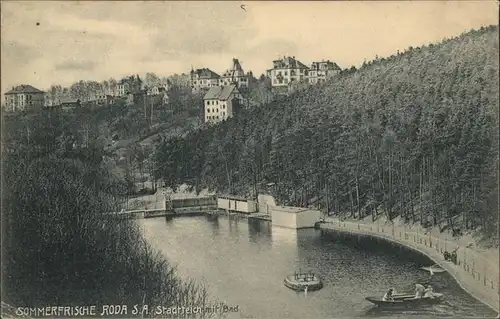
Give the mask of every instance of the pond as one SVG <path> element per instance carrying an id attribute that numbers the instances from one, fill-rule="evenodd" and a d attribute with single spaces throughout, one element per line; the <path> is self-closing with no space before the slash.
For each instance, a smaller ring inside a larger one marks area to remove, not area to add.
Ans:
<path id="1" fill-rule="evenodd" d="M 269 222 L 249 219 L 221 217 L 215 218 L 200 216 L 170 219 L 157 218 L 138 221 L 148 242 L 176 266 L 181 276 L 193 279 L 206 285 L 210 294 L 228 306 L 237 307 L 237 312 L 231 313 L 229 318 L 377 318 L 494 317 L 496 313 L 461 289 L 455 281 L 446 273 L 432 276 L 419 268 L 429 262 L 426 258 L 373 241 L 367 245 L 361 245 L 355 240 L 350 240 L 315 229 L 295 230 L 272 227 Z M 388 288 L 393 287 L 400 291 L 414 291 L 414 283 L 431 283 L 435 291 L 445 294 L 445 300 L 440 304 L 412 311 L 380 311 L 364 298 L 370 296 L 382 296 Z M 283 285 L 284 278 L 298 270 L 312 271 L 323 279 L 323 289 L 306 293 L 293 291 Z"/>

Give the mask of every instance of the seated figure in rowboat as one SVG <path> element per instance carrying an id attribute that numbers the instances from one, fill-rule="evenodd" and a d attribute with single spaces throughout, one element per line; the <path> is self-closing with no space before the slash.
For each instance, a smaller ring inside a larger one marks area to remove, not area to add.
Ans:
<path id="1" fill-rule="evenodd" d="M 382 301 L 390 301 L 394 300 L 393 297 L 393 296 L 395 293 L 395 292 L 394 288 L 390 288 L 385 294 L 382 299 Z"/>
<path id="2" fill-rule="evenodd" d="M 425 290 L 424 296 L 422 297 L 426 298 L 430 298 L 433 299 L 435 296 L 435 294 L 434 294 L 432 286 L 429 285 Z"/>

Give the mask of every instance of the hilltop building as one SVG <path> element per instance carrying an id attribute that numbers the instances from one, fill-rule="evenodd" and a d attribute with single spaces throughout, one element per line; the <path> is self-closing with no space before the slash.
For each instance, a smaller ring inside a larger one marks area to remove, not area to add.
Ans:
<path id="1" fill-rule="evenodd" d="M 219 85 L 224 86 L 234 84 L 240 89 L 245 89 L 249 88 L 252 84 L 253 76 L 252 72 L 245 73 L 238 59 L 233 58 L 233 63 L 232 67 L 223 73 L 219 80 Z"/>
<path id="2" fill-rule="evenodd" d="M 288 91 L 289 84 L 296 81 L 303 81 L 307 80 L 309 68 L 301 62 L 295 59 L 295 56 L 291 57 L 284 57 L 281 59 L 273 61 L 273 68 L 268 70 L 267 71 L 267 76 L 271 79 L 271 83 L 273 90 L 279 90 Z"/>
<path id="3" fill-rule="evenodd" d="M 138 75 L 134 76 L 130 76 L 122 79 L 118 82 L 117 87 L 117 92 L 118 96 L 124 96 L 129 94 L 130 93 L 137 93 L 141 91 L 142 84 L 142 80 L 140 79 Z"/>
<path id="4" fill-rule="evenodd" d="M 313 62 L 309 71 L 309 84 L 314 84 L 324 82 L 326 81 L 327 77 L 335 75 L 341 72 L 341 68 L 337 64 L 328 60 L 327 61 L 323 61 L 319 62 Z"/>
<path id="5" fill-rule="evenodd" d="M 113 87 L 106 87 L 104 90 L 106 95 L 114 96 L 118 96 L 118 89 L 117 85 Z"/>
<path id="6" fill-rule="evenodd" d="M 107 106 L 113 104 L 114 100 L 114 97 L 111 95 L 102 93 L 102 94 L 97 95 L 96 102 L 97 106 Z"/>
<path id="7" fill-rule="evenodd" d="M 6 110 L 11 111 L 18 111 L 35 109 L 39 109 L 43 107 L 45 103 L 45 92 L 42 91 L 30 85 L 25 84 L 14 87 L 9 91 L 5 93 Z"/>
<path id="8" fill-rule="evenodd" d="M 59 106 L 64 110 L 72 110 L 76 108 L 81 107 L 81 101 L 78 99 L 66 97 L 64 97 L 60 99 L 60 104 Z"/>
<path id="9" fill-rule="evenodd" d="M 60 104 L 60 102 L 58 98 L 52 98 L 52 94 L 48 92 L 45 92 L 44 95 L 44 107 L 48 108 L 56 106 Z"/>
<path id="10" fill-rule="evenodd" d="M 203 68 L 201 69 L 191 70 L 190 77 L 190 84 L 193 94 L 209 88 L 218 86 L 220 77 L 217 73 L 207 68 Z"/>
<path id="11" fill-rule="evenodd" d="M 166 86 L 154 86 L 154 87 L 147 89 L 147 95 L 158 95 L 163 94 L 168 90 L 164 87 Z"/>
<path id="12" fill-rule="evenodd" d="M 211 87 L 204 97 L 204 113 L 205 122 L 212 123 L 220 122 L 235 115 L 240 105 L 241 94 L 236 85 L 232 84 L 233 85 Z"/>

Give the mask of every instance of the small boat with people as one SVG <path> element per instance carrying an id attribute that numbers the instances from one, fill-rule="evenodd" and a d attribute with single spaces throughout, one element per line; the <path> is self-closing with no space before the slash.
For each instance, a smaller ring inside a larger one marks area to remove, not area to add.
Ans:
<path id="1" fill-rule="evenodd" d="M 443 294 L 434 292 L 432 287 L 428 286 L 426 289 L 423 285 L 417 284 L 416 285 L 415 293 L 411 294 L 409 293 L 405 293 L 397 294 L 394 288 L 390 288 L 382 298 L 378 297 L 366 297 L 365 299 L 376 305 L 380 307 L 400 307 L 407 308 L 430 305 L 440 303 L 443 298 Z"/>
<path id="2" fill-rule="evenodd" d="M 311 272 L 296 272 L 292 275 L 287 276 L 284 280 L 284 284 L 286 287 L 296 291 L 312 291 L 321 289 L 323 286 L 322 279 L 321 281 L 320 277 L 310 271 Z"/>
<path id="3" fill-rule="evenodd" d="M 427 267 L 422 267 L 419 269 L 427 271 L 432 275 L 438 273 L 442 273 L 447 271 L 437 264 L 435 264 Z"/>

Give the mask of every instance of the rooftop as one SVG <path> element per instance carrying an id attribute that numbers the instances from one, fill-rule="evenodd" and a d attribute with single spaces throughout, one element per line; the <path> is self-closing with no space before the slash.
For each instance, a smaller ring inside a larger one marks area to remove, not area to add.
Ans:
<path id="1" fill-rule="evenodd" d="M 60 102 L 61 104 L 78 103 L 80 102 L 80 100 L 75 98 L 66 97 L 62 97 L 61 99 L 60 97 Z"/>
<path id="2" fill-rule="evenodd" d="M 332 70 L 341 70 L 341 68 L 334 62 L 328 60 L 326 61 L 320 61 L 312 62 L 311 69 L 319 69 L 320 65 L 327 65 L 327 69 Z"/>
<path id="3" fill-rule="evenodd" d="M 9 91 L 4 94 L 11 94 L 30 93 L 44 93 L 44 92 L 30 85 L 29 85 L 23 84 L 25 85 L 21 85 L 14 87 Z"/>
<path id="4" fill-rule="evenodd" d="M 238 59 L 234 58 L 233 59 L 233 63 L 232 67 L 225 72 L 224 72 L 223 76 L 225 77 L 232 76 L 244 76 L 245 74 Z"/>
<path id="5" fill-rule="evenodd" d="M 236 85 L 227 85 L 227 86 L 220 87 L 222 86 L 211 87 L 207 93 L 205 94 L 204 99 L 210 99 L 227 100 L 231 94 L 234 90 L 237 90 Z"/>
<path id="6" fill-rule="evenodd" d="M 218 78 L 220 77 L 218 74 L 211 70 L 207 68 L 204 68 L 200 69 L 192 70 L 191 73 L 194 74 L 198 75 L 201 78 L 205 78 L 209 79 L 214 78 Z"/>
<path id="7" fill-rule="evenodd" d="M 248 199 L 240 196 L 232 195 L 218 195 L 218 198 L 225 199 L 229 199 L 241 201 L 251 201 L 251 199 Z"/>
<path id="8" fill-rule="evenodd" d="M 291 57 L 283 57 L 282 59 L 273 61 L 273 68 L 291 68 L 308 69 L 308 67 L 301 62 L 295 59 L 295 56 Z"/>
<path id="9" fill-rule="evenodd" d="M 316 211 L 316 210 L 308 208 L 299 207 L 285 206 L 275 206 L 273 209 L 273 210 L 278 211 L 289 213 L 299 213 L 307 211 Z"/>

